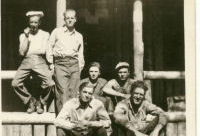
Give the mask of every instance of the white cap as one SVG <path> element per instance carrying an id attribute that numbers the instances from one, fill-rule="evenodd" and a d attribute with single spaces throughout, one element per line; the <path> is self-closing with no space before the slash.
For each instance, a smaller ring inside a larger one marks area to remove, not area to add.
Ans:
<path id="1" fill-rule="evenodd" d="M 38 16 L 43 17 L 44 15 L 45 14 L 41 11 L 28 11 L 26 14 L 27 17 L 34 16 Z"/>
<path id="2" fill-rule="evenodd" d="M 117 70 L 123 67 L 129 68 L 129 64 L 126 62 L 120 62 L 116 65 L 115 69 Z"/>

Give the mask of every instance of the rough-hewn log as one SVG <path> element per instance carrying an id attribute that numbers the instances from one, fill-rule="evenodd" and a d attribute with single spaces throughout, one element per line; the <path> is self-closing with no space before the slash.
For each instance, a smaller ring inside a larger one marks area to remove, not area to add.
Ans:
<path id="1" fill-rule="evenodd" d="M 168 121 L 171 122 L 185 122 L 186 120 L 186 116 L 185 112 L 166 112 L 167 118 L 168 116 Z"/>
<path id="2" fill-rule="evenodd" d="M 144 71 L 144 78 L 147 79 L 184 79 L 185 77 L 185 72 L 183 71 Z"/>
<path id="3" fill-rule="evenodd" d="M 4 124 L 53 124 L 53 122 L 55 118 L 55 114 L 53 113 L 48 113 L 38 114 L 36 113 L 28 114 L 24 112 L 2 112 L 1 117 L 3 125 Z M 186 120 L 185 113 L 186 112 L 166 112 L 166 114 L 169 120 L 169 122 L 184 122 Z"/>
<path id="4" fill-rule="evenodd" d="M 145 79 L 184 79 L 185 77 L 185 72 L 183 71 L 145 71 L 143 72 L 144 78 Z M 9 71 L 5 70 L 7 71 L 1 71 L 1 78 L 4 79 L 13 79 L 15 75 L 16 71 L 12 70 L 7 70 Z"/>
<path id="5" fill-rule="evenodd" d="M 11 124 L 19 124 L 17 123 L 22 124 L 52 124 L 55 118 L 55 114 L 53 113 L 47 113 L 49 112 L 41 114 L 34 113 L 30 114 L 23 112 L 4 112 L 1 114 L 2 122 L 2 123 Z"/>
<path id="6" fill-rule="evenodd" d="M 66 9 L 66 0 L 57 0 L 57 17 L 56 15 L 57 18 L 56 23 L 57 27 L 60 27 L 64 25 L 64 18 L 63 14 Z"/>
<path id="7" fill-rule="evenodd" d="M 134 35 L 133 33 L 134 47 L 134 70 L 135 78 L 139 80 L 143 80 L 143 61 L 144 49 L 142 37 L 142 23 L 143 19 L 142 10 L 142 1 L 140 0 L 136 0 L 133 5 L 133 31 Z"/>

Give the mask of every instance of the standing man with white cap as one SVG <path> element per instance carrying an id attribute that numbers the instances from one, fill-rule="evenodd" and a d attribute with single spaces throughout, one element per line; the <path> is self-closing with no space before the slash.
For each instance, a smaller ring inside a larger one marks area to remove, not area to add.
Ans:
<path id="1" fill-rule="evenodd" d="M 46 105 L 46 103 L 51 92 L 52 87 L 54 86 L 54 82 L 52 79 L 52 75 L 50 71 L 49 67 L 47 63 L 45 54 L 46 54 L 47 45 L 49 37 L 49 33 L 44 31 L 40 29 L 39 28 L 41 22 L 41 18 L 45 15 L 42 11 L 30 11 L 26 13 L 26 15 L 29 19 L 29 25 L 19 37 L 19 43 L 20 41 L 19 49 L 19 53 L 23 58 L 22 62 L 18 69 L 16 74 L 12 82 L 12 86 L 17 95 L 18 95 L 25 105 L 26 104 L 28 107 L 27 112 L 30 113 L 37 111 L 37 113 L 42 113 L 44 112 L 43 105 Z M 43 92 L 41 92 L 40 98 L 36 103 L 36 100 L 25 87 L 24 84 L 24 80 L 29 77 L 31 73 L 34 73 L 37 77 L 41 79 L 42 82 L 41 87 L 43 88 Z"/>
<path id="2" fill-rule="evenodd" d="M 75 30 L 76 16 L 76 11 L 72 9 L 67 9 L 63 14 L 65 23 L 63 27 L 56 28 L 52 31 L 49 42 L 48 60 L 51 64 L 53 69 L 53 67 L 55 67 L 54 72 L 56 87 L 55 96 L 56 94 L 56 113 L 58 114 L 62 108 L 65 102 L 71 98 L 76 97 L 77 95 L 77 91 L 76 91 L 80 81 L 80 74 L 84 66 L 85 62 L 84 63 L 83 48 L 83 36 L 79 32 Z"/>

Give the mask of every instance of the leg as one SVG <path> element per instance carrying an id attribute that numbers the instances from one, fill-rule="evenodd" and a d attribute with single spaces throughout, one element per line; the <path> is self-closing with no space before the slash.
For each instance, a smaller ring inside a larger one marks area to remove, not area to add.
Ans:
<path id="1" fill-rule="evenodd" d="M 27 104 L 28 103 L 30 98 L 31 98 L 31 95 L 25 87 L 23 81 L 24 83 L 24 81 L 30 74 L 31 69 L 26 66 L 29 64 L 26 64 L 22 62 L 22 63 L 18 69 L 16 74 L 12 82 L 12 87 L 13 87 L 15 92 L 20 98 L 23 102 L 25 104 Z"/>
<path id="2" fill-rule="evenodd" d="M 80 90 L 78 89 L 80 82 L 80 75 L 78 63 L 74 64 L 70 67 L 70 69 L 71 75 L 69 79 L 69 86 L 67 92 L 67 94 L 68 92 L 71 98 L 77 97 L 78 93 L 77 90 Z"/>
<path id="3" fill-rule="evenodd" d="M 107 132 L 105 128 L 102 127 L 94 129 L 91 136 L 107 136 Z"/>
<path id="4" fill-rule="evenodd" d="M 69 82 L 69 70 L 67 66 L 60 64 L 55 64 L 55 74 L 54 72 L 56 86 L 55 93 L 55 107 L 56 105 L 55 110 L 57 115 L 58 114 L 62 108 L 63 105 L 68 98 L 69 100 L 69 97 L 67 96 L 65 96 L 65 90 L 67 90 Z"/>
<path id="5" fill-rule="evenodd" d="M 40 64 L 35 66 L 33 70 L 36 74 L 42 81 L 41 87 L 43 88 L 43 91 L 40 96 L 41 102 L 45 105 L 46 105 L 51 93 L 52 93 L 52 89 L 53 89 L 55 84 L 53 80 L 52 81 L 52 76 L 50 72 L 49 68 L 45 61 L 44 62 Z"/>

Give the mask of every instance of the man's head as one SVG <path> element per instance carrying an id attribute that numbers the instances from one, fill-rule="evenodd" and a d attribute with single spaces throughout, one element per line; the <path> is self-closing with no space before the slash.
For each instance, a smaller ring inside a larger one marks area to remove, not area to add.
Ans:
<path id="1" fill-rule="evenodd" d="M 64 17 L 65 25 L 68 27 L 66 28 L 73 29 L 76 22 L 76 11 L 72 9 L 68 9 L 63 13 Z"/>
<path id="2" fill-rule="evenodd" d="M 30 11 L 26 13 L 26 16 L 29 17 L 29 22 L 30 32 L 33 34 L 37 33 L 38 30 L 41 22 L 41 19 L 44 15 L 42 11 Z"/>
<path id="3" fill-rule="evenodd" d="M 131 100 L 132 98 L 131 102 L 132 101 L 134 105 L 136 105 L 140 106 L 145 98 L 145 95 L 148 88 L 147 88 L 146 84 L 142 81 L 138 81 L 134 82 L 131 86 L 131 93 L 130 91 L 131 95 Z"/>
<path id="4" fill-rule="evenodd" d="M 120 62 L 116 65 L 115 69 L 117 72 L 118 78 L 122 81 L 126 81 L 128 78 L 130 74 L 129 68 L 129 64 L 126 62 Z"/>
<path id="5" fill-rule="evenodd" d="M 94 87 L 92 86 L 87 85 L 90 83 L 86 82 L 85 82 L 83 83 L 79 86 L 79 92 L 81 101 L 86 103 L 91 101 L 93 95 L 94 89 Z"/>
<path id="6" fill-rule="evenodd" d="M 97 80 L 100 75 L 100 70 L 101 68 L 100 63 L 96 62 L 92 62 L 89 66 L 89 76 L 90 80 Z"/>

